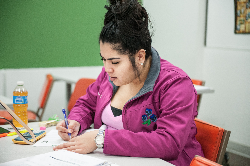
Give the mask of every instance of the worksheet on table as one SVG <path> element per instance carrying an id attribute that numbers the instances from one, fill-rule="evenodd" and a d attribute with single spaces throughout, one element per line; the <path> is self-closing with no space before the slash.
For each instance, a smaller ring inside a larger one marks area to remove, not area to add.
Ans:
<path id="1" fill-rule="evenodd" d="M 64 143 L 65 143 L 69 141 L 65 141 L 58 135 L 58 131 L 56 130 L 51 130 L 50 132 L 46 134 L 46 136 L 42 138 L 33 145 L 34 146 L 56 146 L 61 144 Z M 80 135 L 90 131 L 97 130 L 95 129 L 86 129 L 88 130 L 84 130 Z"/>
<path id="2" fill-rule="evenodd" d="M 58 134 L 58 131 L 56 130 L 51 130 L 50 132 L 46 134 L 46 136 L 42 138 L 33 145 L 34 146 L 55 146 L 59 145 L 63 143 L 65 143 L 68 141 L 64 141 Z"/>

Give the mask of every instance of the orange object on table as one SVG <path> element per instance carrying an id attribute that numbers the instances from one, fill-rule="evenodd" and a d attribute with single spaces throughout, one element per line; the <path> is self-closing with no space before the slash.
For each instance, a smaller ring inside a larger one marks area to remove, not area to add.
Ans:
<path id="1" fill-rule="evenodd" d="M 9 134 L 7 133 L 2 133 L 4 134 L 0 134 L 0 138 L 3 137 L 7 136 Z"/>

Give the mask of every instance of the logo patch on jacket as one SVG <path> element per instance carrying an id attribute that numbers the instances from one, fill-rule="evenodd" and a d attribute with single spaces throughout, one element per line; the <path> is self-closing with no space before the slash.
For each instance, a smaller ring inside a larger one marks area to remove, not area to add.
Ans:
<path id="1" fill-rule="evenodd" d="M 142 115 L 142 119 L 143 123 L 142 123 L 144 126 L 146 123 L 148 127 L 152 122 L 156 122 L 157 118 L 154 113 L 153 115 L 152 113 L 152 109 L 145 108 L 147 109 L 145 111 L 146 115 Z"/>

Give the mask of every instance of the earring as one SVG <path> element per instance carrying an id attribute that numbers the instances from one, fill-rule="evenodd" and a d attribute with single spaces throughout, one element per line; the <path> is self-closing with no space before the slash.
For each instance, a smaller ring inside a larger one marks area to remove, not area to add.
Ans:
<path id="1" fill-rule="evenodd" d="M 140 64 L 143 65 L 143 63 Z"/>

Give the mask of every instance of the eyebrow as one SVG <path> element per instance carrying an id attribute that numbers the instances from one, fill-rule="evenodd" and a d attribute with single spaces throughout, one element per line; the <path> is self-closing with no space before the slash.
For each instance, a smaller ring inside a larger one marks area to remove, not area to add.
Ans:
<path id="1" fill-rule="evenodd" d="M 107 60 L 119 59 L 121 58 L 108 58 Z M 101 56 L 101 52 L 100 55 L 104 60 L 105 58 Z"/>

